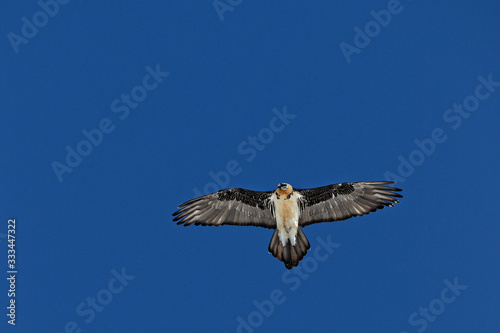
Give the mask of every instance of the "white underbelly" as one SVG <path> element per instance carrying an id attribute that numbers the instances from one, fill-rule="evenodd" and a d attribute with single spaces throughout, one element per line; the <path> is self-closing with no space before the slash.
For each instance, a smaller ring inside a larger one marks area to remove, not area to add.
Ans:
<path id="1" fill-rule="evenodd" d="M 289 239 L 293 246 L 296 244 L 296 237 L 300 212 L 298 202 L 293 196 L 287 200 L 280 199 L 275 201 L 275 212 L 276 216 L 277 228 L 279 232 L 279 237 L 281 241 L 284 247 Z"/>

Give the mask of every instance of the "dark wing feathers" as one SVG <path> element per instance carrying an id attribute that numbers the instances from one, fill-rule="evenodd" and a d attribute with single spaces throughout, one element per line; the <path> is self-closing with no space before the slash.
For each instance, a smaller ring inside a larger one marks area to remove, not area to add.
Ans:
<path id="1" fill-rule="evenodd" d="M 187 201 L 179 206 L 177 211 L 173 213 L 174 219 L 177 223 L 186 226 L 193 224 L 206 226 L 211 225 L 215 226 L 224 225 L 256 226 L 268 228 L 275 228 L 276 226 L 271 211 L 270 197 L 273 192 L 260 192 L 237 188 L 223 190 Z"/>
<path id="2" fill-rule="evenodd" d="M 403 197 L 398 193 L 401 189 L 389 186 L 395 182 L 384 181 L 370 182 L 342 183 L 309 189 L 294 189 L 302 195 L 300 200 L 301 214 L 299 221 L 300 227 L 315 223 L 345 220 L 351 217 L 364 215 L 399 202 L 397 198 Z M 265 192 L 260 192 L 237 188 L 220 191 L 190 200 L 180 205 L 174 215 L 174 221 L 185 226 L 193 224 L 206 226 L 211 225 L 215 226 L 224 225 L 256 226 L 275 229 L 276 227 L 274 216 L 274 208 L 270 202 L 270 198 L 273 191 Z"/>
<path id="3" fill-rule="evenodd" d="M 315 223 L 338 221 L 347 219 L 354 216 L 361 216 L 385 207 L 390 206 L 400 202 L 395 198 L 401 198 L 402 194 L 394 193 L 402 190 L 394 187 L 386 186 L 395 182 L 379 181 L 377 182 L 369 182 L 341 183 L 317 188 L 307 189 L 294 189 L 302 195 L 300 204 L 302 212 L 299 221 L 299 226 L 304 226 Z"/>

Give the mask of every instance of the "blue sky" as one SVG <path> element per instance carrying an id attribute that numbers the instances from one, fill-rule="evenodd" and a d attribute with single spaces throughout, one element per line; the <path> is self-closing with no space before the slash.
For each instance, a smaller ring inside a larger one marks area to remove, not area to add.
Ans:
<path id="1" fill-rule="evenodd" d="M 0 290 L 2 332 L 329 332 L 494 332 L 500 329 L 499 209 L 496 196 L 499 183 L 500 31 L 500 4 L 496 1 L 469 2 L 379 1 L 292 3 L 281 1 L 150 2 L 122 1 L 98 2 L 41 0 L 2 4 L 1 123 L 2 159 L 1 163 Z M 346 221 L 312 225 L 303 229 L 313 247 L 299 268 L 289 271 L 267 251 L 271 230 L 251 227 L 181 227 L 170 221 L 177 205 L 201 193 L 227 187 L 272 191 L 280 181 L 305 189 L 339 182 L 396 179 L 405 196 L 398 206 Z M 7 219 L 16 218 L 16 326 L 7 323 Z"/>

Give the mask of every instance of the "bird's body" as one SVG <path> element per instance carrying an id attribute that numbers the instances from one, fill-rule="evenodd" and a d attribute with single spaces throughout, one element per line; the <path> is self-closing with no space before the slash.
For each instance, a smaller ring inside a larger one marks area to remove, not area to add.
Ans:
<path id="1" fill-rule="evenodd" d="M 356 183 L 343 183 L 308 189 L 295 189 L 287 183 L 280 183 L 275 191 L 261 192 L 235 188 L 227 189 L 193 199 L 179 206 L 177 211 L 173 214 L 178 224 L 191 225 L 210 225 L 217 226 L 226 224 L 244 226 L 249 225 L 275 229 L 269 245 L 269 251 L 275 257 L 284 262 L 289 270 L 297 265 L 311 247 L 301 228 L 313 223 L 337 221 L 344 220 L 350 217 L 364 215 L 376 210 L 399 202 L 396 198 L 403 197 L 393 191 L 402 191 L 397 188 L 385 186 L 394 182 L 358 182 Z"/>
<path id="2" fill-rule="evenodd" d="M 284 247 L 287 241 L 290 241 L 292 245 L 295 245 L 295 237 L 297 232 L 300 214 L 299 199 L 299 194 L 293 191 L 290 185 L 287 190 L 283 190 L 279 189 L 271 195 L 271 203 L 275 208 L 276 229 L 280 232 L 278 235 Z"/>
<path id="3" fill-rule="evenodd" d="M 280 260 L 283 261 L 288 269 L 298 265 L 299 262 L 310 248 L 309 242 L 299 227 L 300 209 L 300 203 L 299 205 L 300 195 L 298 192 L 294 192 L 292 187 L 288 184 L 282 183 L 275 192 L 271 195 L 270 202 L 271 206 L 274 207 L 274 217 L 276 221 L 276 229 L 270 243 L 268 251 Z"/>

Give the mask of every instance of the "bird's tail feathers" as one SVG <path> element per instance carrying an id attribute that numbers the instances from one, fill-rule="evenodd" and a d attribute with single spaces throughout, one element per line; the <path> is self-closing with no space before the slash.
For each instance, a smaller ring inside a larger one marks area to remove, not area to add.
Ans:
<path id="1" fill-rule="evenodd" d="M 279 231 L 276 229 L 271 239 L 268 250 L 276 258 L 284 263 L 287 269 L 291 269 L 294 267 L 296 267 L 306 254 L 309 249 L 310 249 L 310 245 L 308 240 L 303 232 L 299 227 L 297 230 L 296 239 L 296 243 L 294 247 L 291 243 L 289 239 L 284 247 L 279 237 Z"/>

